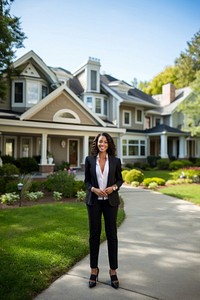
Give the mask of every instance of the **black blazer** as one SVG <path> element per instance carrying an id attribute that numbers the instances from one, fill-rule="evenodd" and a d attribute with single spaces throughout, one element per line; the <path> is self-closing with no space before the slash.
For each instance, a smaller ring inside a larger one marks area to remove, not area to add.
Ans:
<path id="1" fill-rule="evenodd" d="M 121 160 L 116 157 L 110 156 L 108 157 L 109 161 L 109 170 L 108 177 L 107 186 L 117 185 L 118 189 L 110 194 L 108 196 L 108 200 L 110 204 L 110 205 L 115 206 L 119 205 L 120 201 L 118 191 L 122 184 L 123 183 L 121 171 Z M 91 192 L 91 187 L 99 188 L 96 173 L 96 157 L 92 156 L 87 156 L 85 160 L 85 180 L 84 180 L 86 187 L 86 196 L 85 200 L 86 204 L 90 205 L 94 205 L 98 200 L 98 196 L 93 192 Z"/>

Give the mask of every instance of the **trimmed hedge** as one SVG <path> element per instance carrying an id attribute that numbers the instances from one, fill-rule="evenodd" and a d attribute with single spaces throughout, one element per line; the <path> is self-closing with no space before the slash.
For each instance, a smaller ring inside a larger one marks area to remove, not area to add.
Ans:
<path id="1" fill-rule="evenodd" d="M 153 177 L 151 178 L 145 178 L 143 182 L 144 187 L 145 186 L 149 186 L 150 183 L 154 182 L 158 184 L 160 186 L 166 185 L 165 184 L 165 180 L 162 178 L 157 177 Z"/>

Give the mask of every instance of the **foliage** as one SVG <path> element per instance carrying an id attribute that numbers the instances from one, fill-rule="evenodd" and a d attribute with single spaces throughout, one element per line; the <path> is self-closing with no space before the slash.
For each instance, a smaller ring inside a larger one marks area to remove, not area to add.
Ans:
<path id="1" fill-rule="evenodd" d="M 135 169 L 133 169 L 129 171 L 128 172 L 125 176 L 125 181 L 126 183 L 130 183 L 134 181 L 138 181 L 140 183 L 142 182 L 144 178 L 144 174 L 140 171 Z"/>
<path id="2" fill-rule="evenodd" d="M 0 197 L 1 201 L 2 204 L 11 205 L 12 205 L 19 201 L 19 195 L 14 192 L 12 193 L 8 193 L 4 194 Z"/>
<path id="3" fill-rule="evenodd" d="M 169 168 L 169 162 L 170 164 L 169 159 L 160 158 L 162 159 L 158 159 L 157 162 L 157 168 L 160 170 L 168 170 Z"/>
<path id="4" fill-rule="evenodd" d="M 184 167 L 188 167 L 192 165 L 192 162 L 188 160 L 174 160 L 176 161 L 172 161 L 169 165 L 169 169 L 172 170 L 176 170 L 180 169 Z"/>
<path id="5" fill-rule="evenodd" d="M 78 200 L 82 202 L 84 201 L 86 196 L 86 192 L 82 190 L 79 191 L 78 190 L 76 195 Z"/>
<path id="6" fill-rule="evenodd" d="M 153 182 L 157 183 L 157 185 L 161 186 L 165 185 L 165 180 L 162 178 L 157 177 L 153 177 L 151 178 L 145 178 L 143 182 L 144 187 L 145 186 L 149 186 L 149 184 Z"/>
<path id="7" fill-rule="evenodd" d="M 37 162 L 35 158 L 29 157 L 24 157 L 22 158 L 18 158 L 15 163 L 15 164 L 19 169 L 21 174 L 26 174 L 38 171 L 39 169 L 38 163 Z"/>
<path id="8" fill-rule="evenodd" d="M 15 177 L 19 174 L 19 170 L 14 164 L 6 163 L 5 165 L 4 163 L 2 167 L 0 167 L 0 176 L 2 176 L 6 178 L 7 180 L 10 179 L 14 178 Z"/>
<path id="9" fill-rule="evenodd" d="M 69 169 L 70 167 L 70 163 L 68 162 L 64 162 L 56 167 L 58 168 L 56 169 L 61 170 L 65 170 L 65 171 Z"/>
<path id="10" fill-rule="evenodd" d="M 192 136 L 199 135 L 200 133 L 200 72 L 199 70 L 196 74 L 196 78 L 194 82 L 190 85 L 193 91 L 193 95 L 189 98 L 188 98 L 179 105 L 177 109 L 178 112 L 183 112 L 181 113 L 185 115 L 186 122 L 183 127 L 182 129 L 185 130 L 190 131 Z"/>
<path id="11" fill-rule="evenodd" d="M 31 201 L 36 201 L 44 196 L 44 193 L 42 191 L 39 191 L 35 192 L 30 192 L 26 193 L 26 198 L 27 198 Z"/>
<path id="12" fill-rule="evenodd" d="M 50 191 L 57 191 L 61 193 L 62 193 L 63 196 L 68 198 L 75 197 L 77 190 L 77 186 L 75 178 L 75 174 L 64 171 L 59 171 L 54 174 L 48 176 L 46 181 L 45 184 L 45 188 Z"/>
<path id="13" fill-rule="evenodd" d="M 152 168 L 156 167 L 157 163 L 157 160 L 162 158 L 159 156 L 148 156 L 147 159 L 147 161 L 151 168 Z"/>
<path id="14" fill-rule="evenodd" d="M 8 155 L 3 155 L 1 156 L 3 163 L 3 164 L 10 163 L 10 164 L 14 164 L 15 160 L 12 156 Z"/>
<path id="15" fill-rule="evenodd" d="M 179 178 L 183 177 L 187 178 L 192 179 L 197 176 L 200 178 L 200 168 L 198 167 L 193 167 L 189 168 L 186 168 L 188 169 L 182 168 L 176 171 L 172 172 L 172 176 L 175 180 Z"/>
<path id="16" fill-rule="evenodd" d="M 57 201 L 58 201 L 62 199 L 62 193 L 55 191 L 53 191 L 53 199 Z"/>
<path id="17" fill-rule="evenodd" d="M 125 180 L 125 178 L 126 174 L 130 171 L 128 170 L 123 170 L 122 173 L 122 178 L 124 182 Z"/>
<path id="18" fill-rule="evenodd" d="M 4 99 L 6 94 L 6 87 L 5 82 L 1 79 L 3 78 L 3 74 L 6 70 L 9 73 L 11 69 L 11 65 L 12 61 L 15 56 L 16 49 L 22 48 L 24 39 L 26 38 L 24 33 L 23 33 L 21 29 L 20 18 L 19 18 L 15 16 L 11 16 L 10 11 L 11 5 L 14 0 L 1 0 L 0 3 L 0 29 L 1 35 L 0 33 L 1 38 L 0 47 L 0 99 Z"/>
<path id="19" fill-rule="evenodd" d="M 133 181 L 132 183 L 131 181 L 131 185 L 134 187 L 137 187 L 141 184 L 137 181 Z"/>
<path id="20" fill-rule="evenodd" d="M 150 184 L 149 182 L 148 188 L 154 190 L 156 190 L 158 188 L 158 184 L 155 182 L 151 182 Z"/>

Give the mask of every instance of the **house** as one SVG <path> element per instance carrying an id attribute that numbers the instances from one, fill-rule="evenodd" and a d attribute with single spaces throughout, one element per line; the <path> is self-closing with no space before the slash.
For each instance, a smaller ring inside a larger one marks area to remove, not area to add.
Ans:
<path id="1" fill-rule="evenodd" d="M 6 101 L 0 101 L 0 150 L 2 155 L 9 155 L 15 158 L 24 157 L 41 156 L 39 167 L 42 173 L 47 173 L 53 170 L 54 164 L 58 165 L 65 161 L 69 162 L 71 167 L 79 169 L 84 168 L 85 157 L 90 153 L 90 146 L 95 136 L 101 132 L 108 132 L 113 138 L 117 147 L 117 154 L 121 159 L 123 164 L 146 161 L 148 155 L 159 155 L 164 158 L 173 156 L 181 158 L 192 157 L 198 157 L 200 153 L 200 140 L 190 138 L 190 133 L 180 130 L 185 118 L 181 114 L 176 112 L 177 105 L 192 95 L 192 91 L 188 88 L 176 91 L 173 85 L 169 84 L 163 87 L 163 94 L 152 97 L 133 87 L 124 81 L 100 72 L 101 65 L 100 60 L 91 57 L 72 73 L 62 68 L 49 67 L 44 62 L 33 50 L 13 62 L 13 75 L 8 81 L 8 92 Z M 50 165 L 47 159 L 48 153 L 52 153 L 54 160 Z"/>

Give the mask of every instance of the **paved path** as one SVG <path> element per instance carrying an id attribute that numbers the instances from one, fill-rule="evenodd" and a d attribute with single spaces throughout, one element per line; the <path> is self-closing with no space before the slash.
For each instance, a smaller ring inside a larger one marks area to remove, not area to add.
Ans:
<path id="1" fill-rule="evenodd" d="M 126 219 L 120 227 L 118 231 L 119 245 L 119 265 L 118 274 L 120 282 L 120 287 L 117 291 L 110 286 L 108 271 L 107 246 L 106 242 L 101 244 L 99 266 L 100 270 L 99 281 L 96 287 L 92 289 L 88 289 L 89 263 L 89 255 L 78 263 L 66 274 L 53 283 L 50 287 L 37 297 L 34 300 L 76 300 L 74 299 L 86 300 L 90 299 L 95 300 L 105 299 L 106 300 L 119 300 L 123 299 L 142 300 L 158 299 L 167 300 L 200 300 L 200 207 L 187 202 L 147 190 L 122 187 L 120 192 L 125 202 Z"/>

